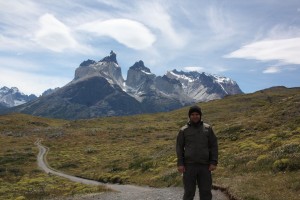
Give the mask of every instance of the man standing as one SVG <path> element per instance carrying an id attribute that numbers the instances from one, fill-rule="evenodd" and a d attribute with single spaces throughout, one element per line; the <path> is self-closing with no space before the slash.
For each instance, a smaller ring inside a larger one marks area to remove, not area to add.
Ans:
<path id="1" fill-rule="evenodd" d="M 189 118 L 189 122 L 181 128 L 177 136 L 176 146 L 177 160 L 178 171 L 183 174 L 184 193 L 183 200 L 193 200 L 195 195 L 196 187 L 196 183 L 198 186 L 201 200 L 212 200 L 212 195 L 211 191 L 212 187 L 212 182 L 211 171 L 215 170 L 217 166 L 218 162 L 218 146 L 217 139 L 215 135 L 211 126 L 205 123 L 201 120 L 202 113 L 200 107 L 196 106 L 191 106 L 188 113 Z"/>

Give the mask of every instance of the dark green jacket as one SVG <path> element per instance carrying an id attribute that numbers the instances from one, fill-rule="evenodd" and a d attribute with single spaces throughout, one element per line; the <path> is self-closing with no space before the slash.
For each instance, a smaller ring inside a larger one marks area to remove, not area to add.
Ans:
<path id="1" fill-rule="evenodd" d="M 210 125 L 206 124 L 201 121 L 197 124 L 193 124 L 189 123 L 181 128 L 177 136 L 176 146 L 177 158 L 177 165 L 182 166 L 188 164 L 211 164 L 218 165 L 218 147 L 217 138 L 214 133 Z"/>

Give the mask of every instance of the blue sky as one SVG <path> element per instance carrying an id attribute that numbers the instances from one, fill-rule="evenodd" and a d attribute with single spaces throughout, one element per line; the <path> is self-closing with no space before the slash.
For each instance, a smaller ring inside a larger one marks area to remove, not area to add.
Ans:
<path id="1" fill-rule="evenodd" d="M 167 71 L 175 69 L 186 71 L 194 70 L 228 77 L 236 81 L 245 93 L 249 93 L 274 86 L 300 87 L 300 0 L 253 0 L 249 1 L 235 0 L 132 0 L 128 1 L 112 0 L 91 0 L 87 1 L 75 0 L 0 0 L 0 86 L 17 87 L 26 94 L 32 93 L 39 95 L 48 88 L 62 87 L 73 79 L 75 70 L 83 60 L 92 59 L 98 61 L 109 54 L 111 50 L 115 52 L 125 80 L 129 66 L 142 59 L 146 67 L 150 68 L 151 72 L 157 75 L 164 75 Z"/>

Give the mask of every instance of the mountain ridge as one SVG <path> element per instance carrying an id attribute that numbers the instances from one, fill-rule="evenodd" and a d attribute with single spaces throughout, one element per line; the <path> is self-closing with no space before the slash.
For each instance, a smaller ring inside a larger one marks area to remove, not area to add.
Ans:
<path id="1" fill-rule="evenodd" d="M 27 95 L 26 95 L 20 91 L 17 87 L 13 87 L 9 88 L 5 86 L 1 88 L 0 89 L 0 104 L 2 108 L 8 108 L 20 105 L 38 98 L 38 97 L 33 94 Z"/>
<path id="2" fill-rule="evenodd" d="M 238 85 L 229 78 L 223 77 L 223 82 L 218 81 L 222 79 L 204 73 L 194 72 L 186 72 L 174 70 L 162 76 L 155 76 L 142 60 L 135 63 L 127 70 L 127 78 L 125 81 L 121 72 L 121 68 L 118 64 L 115 52 L 111 51 L 109 55 L 97 62 L 89 59 L 81 63 L 75 71 L 74 79 L 64 86 L 60 88 L 52 89 L 45 91 L 41 97 L 34 101 L 9 109 L 12 112 L 19 112 L 41 116 L 69 119 L 76 119 L 97 117 L 104 116 L 116 116 L 169 111 L 198 102 L 222 98 L 227 95 L 238 94 L 242 93 Z"/>

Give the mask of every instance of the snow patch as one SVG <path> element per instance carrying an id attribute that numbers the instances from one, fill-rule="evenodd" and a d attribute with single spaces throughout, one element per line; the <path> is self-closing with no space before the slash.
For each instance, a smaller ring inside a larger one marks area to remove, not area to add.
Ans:
<path id="1" fill-rule="evenodd" d="M 140 71 L 148 75 L 152 75 L 152 73 L 144 71 L 145 70 L 142 70 Z"/>
<path id="2" fill-rule="evenodd" d="M 189 82 L 194 82 L 195 80 L 191 78 L 184 75 L 180 75 L 173 72 L 173 71 L 169 72 L 174 76 L 177 78 L 175 79 L 183 79 L 188 81 Z"/>
<path id="3" fill-rule="evenodd" d="M 27 102 L 24 100 L 14 100 L 14 106 L 22 105 L 23 104 Z"/>

